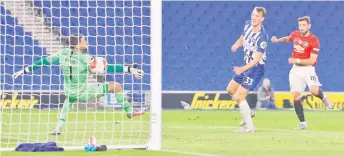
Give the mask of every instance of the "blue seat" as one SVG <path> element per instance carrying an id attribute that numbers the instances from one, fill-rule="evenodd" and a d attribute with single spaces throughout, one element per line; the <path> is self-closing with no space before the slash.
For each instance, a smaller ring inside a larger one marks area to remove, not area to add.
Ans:
<path id="1" fill-rule="evenodd" d="M 20 36 L 24 36 L 25 35 L 23 26 L 17 25 L 13 28 L 15 29 L 15 34 Z"/>
<path id="2" fill-rule="evenodd" d="M 70 11 L 70 9 L 66 8 L 62 8 L 60 9 L 61 15 L 61 17 L 67 17 L 67 18 L 74 15 L 75 12 Z"/>
<path id="3" fill-rule="evenodd" d="M 96 8 L 92 7 L 90 8 L 88 8 L 88 16 L 91 17 L 97 17 L 97 12 Z"/>
<path id="4" fill-rule="evenodd" d="M 88 22 L 88 26 L 95 26 L 93 27 L 97 26 L 97 19 L 94 17 L 88 17 L 88 21 L 86 22 Z"/>
<path id="5" fill-rule="evenodd" d="M 24 42 L 26 43 L 23 43 L 27 46 L 32 46 L 33 45 L 33 41 L 31 37 L 27 36 L 25 36 L 25 41 Z"/>
<path id="6" fill-rule="evenodd" d="M 34 0 L 33 3 L 34 6 L 37 7 L 42 7 L 43 5 L 42 0 Z"/>
<path id="7" fill-rule="evenodd" d="M 97 31 L 96 27 L 88 27 L 88 33 L 89 37 L 96 37 L 97 35 Z M 94 43 L 93 41 L 92 43 Z"/>
<path id="8" fill-rule="evenodd" d="M 53 7 L 52 9 L 51 7 L 52 16 L 55 17 L 61 17 L 62 12 L 60 7 Z"/>
<path id="9" fill-rule="evenodd" d="M 51 13 L 51 9 L 49 8 L 41 8 L 43 9 L 43 13 L 45 17 L 51 17 L 52 16 Z"/>
<path id="10" fill-rule="evenodd" d="M 51 1 L 46 1 L 42 0 L 43 4 L 43 7 L 48 7 L 46 8 L 51 7 L 52 7 L 52 5 Z"/>
<path id="11" fill-rule="evenodd" d="M 6 13 L 6 11 L 4 7 L 2 6 L 4 5 L 0 5 L 0 13 L 1 15 L 5 15 Z"/>
<path id="12" fill-rule="evenodd" d="M 97 26 L 101 27 L 105 27 L 106 25 L 106 21 L 104 17 L 98 17 L 97 20 Z"/>
<path id="13" fill-rule="evenodd" d="M 163 90 L 223 90 L 233 75 L 231 66 L 243 64 L 242 48 L 236 53 L 230 53 L 231 46 L 241 34 L 245 21 L 250 19 L 250 15 L 254 6 L 265 6 L 268 12 L 264 24 L 270 36 L 286 36 L 297 29 L 297 18 L 306 15 L 310 15 L 312 19 L 312 32 L 318 36 L 321 44 L 317 69 L 319 78 L 323 84 L 323 89 L 327 91 L 342 91 L 344 86 L 340 83 L 344 78 L 340 68 L 344 63 L 340 58 L 344 57 L 344 53 L 339 52 L 344 41 L 342 37 L 344 33 L 340 27 L 344 22 L 342 15 L 343 2 L 319 2 L 315 3 L 303 2 L 198 2 L 163 2 L 163 9 Z M 75 33 L 81 33 L 87 36 L 89 46 L 88 51 L 91 55 L 105 57 L 109 63 L 114 64 L 132 63 L 137 62 L 147 64 L 142 68 L 149 74 L 151 32 L 150 1 L 51 1 L 35 0 L 33 4 L 37 7 L 43 7 L 43 13 L 45 17 L 52 20 L 53 27 L 59 28 L 63 37 Z M 21 26 L 17 26 L 17 19 L 4 13 L 10 13 L 1 6 L 1 33 L 5 32 L 6 36 L 1 36 L 3 51 L 13 57 L 6 57 L 7 62 L 19 65 L 13 66 L 6 65 L 5 69 L 11 72 L 22 68 L 19 64 L 29 64 L 45 55 L 45 48 L 41 47 L 36 40 L 32 40 L 30 35 L 16 39 L 15 35 L 22 37 L 25 33 Z M 292 44 L 268 44 L 267 54 L 268 60 L 266 67 L 266 76 L 270 78 L 275 90 L 288 91 L 288 73 L 291 66 L 286 62 L 291 53 Z M 32 79 L 27 77 L 23 80 L 17 80 L 5 86 L 5 89 L 18 89 L 25 84 L 25 89 L 63 89 L 61 72 L 58 66 L 46 67 L 41 71 L 34 71 L 38 74 L 44 74 L 42 81 L 38 81 L 31 85 Z M 132 79 L 132 75 L 109 74 L 109 79 L 128 83 L 140 81 Z M 136 84 L 124 85 L 124 89 L 149 89 L 149 85 L 143 86 Z M 24 62 L 20 55 L 29 55 L 31 59 L 24 57 Z M 149 83 L 149 77 L 144 77 L 143 82 Z M 331 72 L 322 72 L 325 70 L 331 70 Z M 15 54 L 19 55 L 16 59 Z M 6 23 L 6 27 L 2 26 Z"/>
<path id="14" fill-rule="evenodd" d="M 101 7 L 99 7 L 95 10 L 97 11 L 97 16 L 100 17 L 106 17 L 106 9 Z M 101 1 L 97 1 L 99 2 Z M 100 3 L 98 3 L 98 4 L 99 4 Z"/>
<path id="15" fill-rule="evenodd" d="M 102 46 L 98 46 L 97 48 L 96 55 L 99 56 L 104 56 L 106 53 L 105 47 Z"/>

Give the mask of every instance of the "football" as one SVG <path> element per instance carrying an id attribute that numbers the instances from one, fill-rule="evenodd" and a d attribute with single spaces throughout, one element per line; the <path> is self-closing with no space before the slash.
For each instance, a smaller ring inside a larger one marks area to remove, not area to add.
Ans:
<path id="1" fill-rule="evenodd" d="M 90 69 L 91 73 L 98 74 L 105 74 L 107 69 L 107 63 L 106 59 L 105 59 L 101 57 L 97 57 L 93 59 L 92 58 L 90 65 Z"/>

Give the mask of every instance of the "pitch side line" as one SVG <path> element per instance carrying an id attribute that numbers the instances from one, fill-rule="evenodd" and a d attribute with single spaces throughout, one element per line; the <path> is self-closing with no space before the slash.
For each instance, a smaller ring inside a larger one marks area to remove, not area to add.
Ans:
<path id="1" fill-rule="evenodd" d="M 283 129 L 265 128 L 257 128 L 258 132 L 260 131 L 258 130 L 268 131 L 285 132 L 290 132 L 307 133 L 315 133 L 332 134 L 344 134 L 344 132 L 325 131 L 318 131 L 300 130 L 293 130 Z M 177 129 L 210 129 L 238 129 L 241 127 L 229 126 L 169 126 L 166 128 Z"/>
<path id="2" fill-rule="evenodd" d="M 184 151 L 176 150 L 162 149 L 161 151 L 165 152 L 174 153 L 189 155 L 198 156 L 219 156 L 221 155 L 208 154 L 204 153 L 192 152 Z"/>

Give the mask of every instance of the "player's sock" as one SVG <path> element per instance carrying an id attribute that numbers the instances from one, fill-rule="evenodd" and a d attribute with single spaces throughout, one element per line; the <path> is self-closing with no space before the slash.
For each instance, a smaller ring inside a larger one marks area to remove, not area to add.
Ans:
<path id="1" fill-rule="evenodd" d="M 300 121 L 301 122 L 305 122 L 304 112 L 303 111 L 303 107 L 301 101 L 302 100 L 296 100 L 295 99 L 294 104 L 295 111 Z"/>
<path id="2" fill-rule="evenodd" d="M 240 111 L 240 112 L 242 116 L 246 122 L 247 126 L 247 129 L 254 129 L 253 121 L 252 120 L 251 115 L 251 111 L 249 106 L 246 100 L 245 98 L 245 100 L 239 103 Z"/>
<path id="3" fill-rule="evenodd" d="M 66 120 L 68 114 L 72 105 L 71 104 L 68 100 L 69 99 L 66 99 L 61 110 L 59 117 L 58 123 L 55 129 L 56 130 L 60 130 L 64 124 Z"/>
<path id="4" fill-rule="evenodd" d="M 313 95 L 321 99 L 322 101 L 324 98 L 324 96 L 322 91 L 320 90 L 322 89 L 319 89 L 318 94 L 314 95 L 316 94 Z"/>
<path id="5" fill-rule="evenodd" d="M 319 89 L 318 94 L 312 94 L 322 100 L 325 105 L 329 108 L 332 109 L 333 108 L 333 104 L 332 103 L 328 98 L 324 96 L 323 91 L 322 93 L 321 89 Z"/>
<path id="6" fill-rule="evenodd" d="M 115 97 L 118 103 L 123 105 L 124 110 L 128 113 L 132 113 L 133 110 L 131 105 L 129 101 L 128 100 L 127 96 L 125 95 L 123 91 L 121 91 L 116 93 L 115 92 Z"/>

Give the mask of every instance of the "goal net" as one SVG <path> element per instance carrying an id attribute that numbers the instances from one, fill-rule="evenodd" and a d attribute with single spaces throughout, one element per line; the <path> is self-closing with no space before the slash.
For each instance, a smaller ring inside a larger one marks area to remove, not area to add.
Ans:
<path id="1" fill-rule="evenodd" d="M 92 0 L 75 1 L 55 0 L 35 0 L 31 1 L 23 0 L 6 0 L 0 2 L 0 16 L 1 20 L 0 39 L 1 43 L 0 52 L 0 105 L 1 109 L 0 122 L 1 141 L 0 150 L 13 150 L 19 143 L 34 143 L 55 142 L 66 149 L 82 149 L 87 144 L 91 135 L 97 139 L 97 144 L 103 144 L 115 149 L 136 148 L 145 148 L 155 150 L 161 149 L 161 4 L 161 0 L 130 0 L 114 1 Z M 60 53 L 63 48 L 70 47 L 68 39 L 71 34 L 82 34 L 87 41 L 88 45 L 86 52 L 94 57 L 104 57 L 110 65 L 132 66 L 136 64 L 138 69 L 144 70 L 145 74 L 142 79 L 137 79 L 131 73 L 115 72 L 108 72 L 104 75 L 98 75 L 88 72 L 87 84 L 101 85 L 106 82 L 114 81 L 119 83 L 134 111 L 145 111 L 145 115 L 128 118 L 123 104 L 118 102 L 115 95 L 111 93 L 106 94 L 98 99 L 86 102 L 74 102 L 62 127 L 61 135 L 51 135 L 58 122 L 61 109 L 66 98 L 64 91 L 64 78 L 59 63 L 54 63 L 50 65 L 42 65 L 37 69 L 17 78 L 13 79 L 12 75 L 38 60 Z"/>

